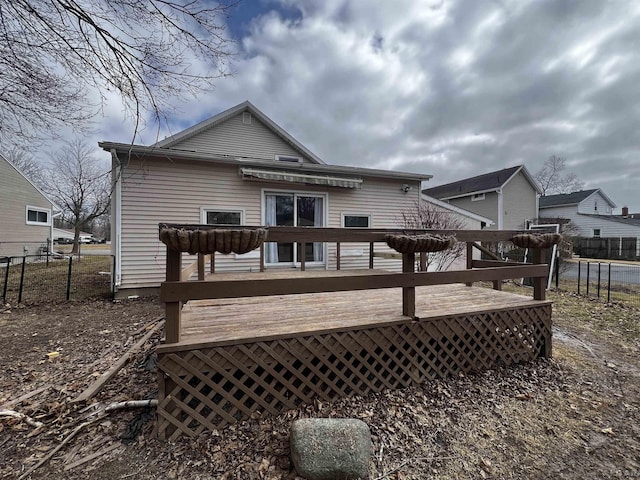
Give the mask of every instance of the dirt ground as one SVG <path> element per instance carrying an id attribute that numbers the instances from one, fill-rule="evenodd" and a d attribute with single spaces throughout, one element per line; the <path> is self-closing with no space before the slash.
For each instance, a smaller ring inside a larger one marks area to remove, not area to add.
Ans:
<path id="1" fill-rule="evenodd" d="M 157 332 L 96 397 L 87 402 L 71 402 L 153 327 L 162 315 L 161 305 L 154 300 L 135 300 L 116 303 L 101 301 L 70 304 L 0 307 L 0 408 L 16 411 L 44 424 L 38 427 L 17 418 L 0 418 L 0 478 L 136 479 L 296 479 L 289 457 L 288 431 L 292 420 L 302 417 L 356 417 L 370 425 L 374 442 L 371 479 L 548 479 L 640 479 L 640 309 L 606 304 L 563 292 L 548 295 L 554 302 L 554 359 L 427 383 L 417 387 L 307 406 L 272 417 L 258 417 L 209 434 L 172 443 L 156 441 L 153 436 L 153 410 L 142 408 L 104 413 L 104 405 L 118 401 L 156 397 L 153 346 L 161 334 Z M 31 391 L 36 394 L 16 402 Z"/>

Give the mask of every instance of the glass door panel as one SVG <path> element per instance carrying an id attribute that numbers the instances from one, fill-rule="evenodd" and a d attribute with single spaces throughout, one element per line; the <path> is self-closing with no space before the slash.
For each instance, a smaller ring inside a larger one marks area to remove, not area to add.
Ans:
<path id="1" fill-rule="evenodd" d="M 269 193 L 265 195 L 266 200 L 265 207 L 265 225 L 270 226 L 313 226 L 322 227 L 324 223 L 324 197 L 295 194 Z M 301 244 L 296 244 L 295 249 L 293 243 L 284 243 L 266 242 L 266 263 L 287 263 L 296 264 L 302 259 Z M 305 245 L 305 262 L 323 262 L 323 243 L 314 243 Z"/>

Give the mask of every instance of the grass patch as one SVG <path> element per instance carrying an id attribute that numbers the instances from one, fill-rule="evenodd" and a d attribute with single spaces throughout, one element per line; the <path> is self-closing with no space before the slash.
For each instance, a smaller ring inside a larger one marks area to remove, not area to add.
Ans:
<path id="1" fill-rule="evenodd" d="M 20 294 L 20 285 L 22 277 L 22 302 L 31 303 L 38 303 L 48 301 L 66 301 L 69 275 L 69 258 L 51 259 L 47 262 L 29 262 L 24 265 L 24 276 L 22 276 L 22 264 L 14 264 L 9 267 L 9 273 L 7 278 L 7 267 L 0 268 L 0 295 L 5 292 L 5 279 L 7 280 L 5 301 L 10 303 L 17 302 Z M 71 274 L 69 288 L 70 300 L 81 300 L 89 298 L 107 298 L 111 296 L 111 265 L 112 261 L 110 256 L 84 256 L 79 259 L 74 257 L 71 263 Z"/>

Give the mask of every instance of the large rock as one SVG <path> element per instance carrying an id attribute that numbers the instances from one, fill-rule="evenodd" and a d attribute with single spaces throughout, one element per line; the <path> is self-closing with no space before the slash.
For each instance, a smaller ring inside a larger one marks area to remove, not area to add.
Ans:
<path id="1" fill-rule="evenodd" d="M 292 422 L 290 438 L 292 460 L 298 474 L 308 480 L 333 480 L 337 479 L 346 480 L 369 479 L 369 466 L 372 446 L 370 430 L 366 423 L 355 419 L 341 419 L 317 418 L 315 419 L 303 419 Z"/>

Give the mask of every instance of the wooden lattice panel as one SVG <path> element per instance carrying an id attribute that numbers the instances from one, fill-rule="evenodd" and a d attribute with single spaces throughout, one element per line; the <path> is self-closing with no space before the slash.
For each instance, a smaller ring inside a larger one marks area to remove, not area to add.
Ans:
<path id="1" fill-rule="evenodd" d="M 160 354 L 158 363 L 159 379 L 159 397 L 157 431 L 159 438 L 173 439 L 182 434 L 196 435 L 207 429 L 215 429 L 247 417 L 257 410 L 274 414 L 310 402 L 315 398 L 324 400 L 404 387 L 440 377 L 516 363 L 551 355 L 551 305 L 538 306 L 470 314 L 418 321 L 407 321 L 388 326 L 211 347 Z"/>

